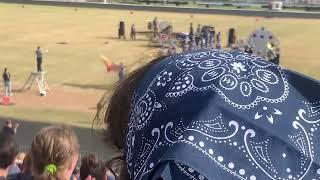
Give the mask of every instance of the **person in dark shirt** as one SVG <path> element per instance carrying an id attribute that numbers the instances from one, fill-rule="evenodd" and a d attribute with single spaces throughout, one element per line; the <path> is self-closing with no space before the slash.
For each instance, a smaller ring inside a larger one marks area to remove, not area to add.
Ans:
<path id="1" fill-rule="evenodd" d="M 119 75 L 119 80 L 122 81 L 125 77 L 124 68 L 124 64 L 122 63 L 120 63 L 119 68 L 118 77 Z"/>
<path id="2" fill-rule="evenodd" d="M 158 21 L 156 16 L 153 21 L 153 33 L 154 37 L 157 37 L 159 32 L 158 31 Z"/>
<path id="3" fill-rule="evenodd" d="M 217 49 L 221 49 L 222 48 L 221 41 L 221 34 L 222 33 L 218 32 L 216 38 L 217 42 L 216 47 Z"/>
<path id="4" fill-rule="evenodd" d="M 9 136 L 4 135 L 6 134 L 0 133 L 0 180 L 4 180 L 7 179 L 8 172 L 9 168 L 13 163 L 15 159 L 17 152 L 16 145 L 14 140 L 13 137 Z"/>
<path id="5" fill-rule="evenodd" d="M 37 63 L 37 71 L 40 72 L 42 71 L 42 66 L 43 54 L 40 48 L 40 46 L 38 46 L 36 51 L 35 51 Z"/>
<path id="6" fill-rule="evenodd" d="M 3 126 L 2 132 L 4 135 L 11 136 L 16 134 L 17 132 L 18 126 L 19 128 L 19 123 L 16 123 L 13 127 L 13 125 L 11 120 L 7 120 L 5 123 L 4 128 Z"/>
<path id="7" fill-rule="evenodd" d="M 4 71 L 2 76 L 4 84 L 5 90 L 5 96 L 10 96 L 12 95 L 11 90 L 11 77 L 10 73 L 9 73 L 7 68 L 4 68 Z"/>
<path id="8" fill-rule="evenodd" d="M 136 30 L 135 25 L 134 23 L 131 27 L 131 33 L 130 34 L 131 40 L 136 40 Z"/>
<path id="9" fill-rule="evenodd" d="M 194 34 L 193 23 L 190 23 L 190 29 L 189 34 L 189 38 L 193 38 Z"/>

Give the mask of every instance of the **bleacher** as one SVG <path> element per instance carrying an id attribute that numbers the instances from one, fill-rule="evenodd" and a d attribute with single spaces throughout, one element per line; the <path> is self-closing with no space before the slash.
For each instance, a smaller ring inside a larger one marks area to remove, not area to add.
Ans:
<path id="1" fill-rule="evenodd" d="M 203 6 L 208 8 L 211 7 L 219 7 L 223 6 L 228 7 L 233 7 L 238 8 L 238 9 L 251 7 L 256 8 L 268 8 L 269 6 L 269 1 L 261 0 L 238 1 L 234 0 L 230 1 L 215 1 L 205 0 L 201 0 L 196 3 L 199 6 Z M 288 1 L 283 1 L 283 8 L 286 9 L 296 9 L 308 11 L 320 11 L 320 0 L 309 1 L 301 2 L 294 0 L 286 0 Z"/>
<path id="2" fill-rule="evenodd" d="M 137 0 L 137 2 L 142 3 L 146 3 L 147 5 L 152 4 L 173 4 L 177 6 L 182 5 L 187 5 L 188 3 L 187 1 L 179 0 L 168 0 L 170 1 L 166 0 Z"/>

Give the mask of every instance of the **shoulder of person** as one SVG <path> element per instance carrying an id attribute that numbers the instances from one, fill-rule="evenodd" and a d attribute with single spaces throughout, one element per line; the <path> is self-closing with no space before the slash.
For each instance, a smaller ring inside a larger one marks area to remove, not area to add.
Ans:
<path id="1" fill-rule="evenodd" d="M 9 175 L 7 178 L 7 180 L 33 180 L 32 176 L 23 174 L 24 173 L 17 173 L 19 174 Z M 1 177 L 0 179 L 1 180 Z"/>
<path id="2" fill-rule="evenodd" d="M 5 128 L 4 126 L 2 130 L 4 134 L 5 133 L 7 135 L 11 135 L 15 134 L 13 129 L 5 126 Z"/>

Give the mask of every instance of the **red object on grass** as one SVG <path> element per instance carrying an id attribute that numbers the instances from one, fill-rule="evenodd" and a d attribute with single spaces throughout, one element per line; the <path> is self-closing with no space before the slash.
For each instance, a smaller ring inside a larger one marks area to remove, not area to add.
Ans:
<path id="1" fill-rule="evenodd" d="M 106 64 L 107 72 L 118 71 L 119 67 L 120 66 L 112 62 L 106 62 Z"/>
<path id="2" fill-rule="evenodd" d="M 9 105 L 11 100 L 10 96 L 3 96 L 2 101 L 2 105 Z"/>

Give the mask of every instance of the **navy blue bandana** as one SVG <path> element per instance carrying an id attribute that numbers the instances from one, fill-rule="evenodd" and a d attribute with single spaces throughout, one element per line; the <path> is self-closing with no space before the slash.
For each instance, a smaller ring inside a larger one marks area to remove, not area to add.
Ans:
<path id="1" fill-rule="evenodd" d="M 208 179 L 212 180 L 231 179 L 261 180 L 268 179 L 302 179 L 311 180 L 320 178 L 320 94 L 320 84 L 316 81 L 268 62 L 259 57 L 234 51 L 208 50 L 204 50 L 185 54 L 177 55 L 167 58 L 153 66 L 146 74 L 136 89 L 133 100 L 133 107 L 130 114 L 129 127 L 127 137 L 127 158 L 128 168 L 131 179 L 156 179 L 160 176 L 164 179 Z"/>

